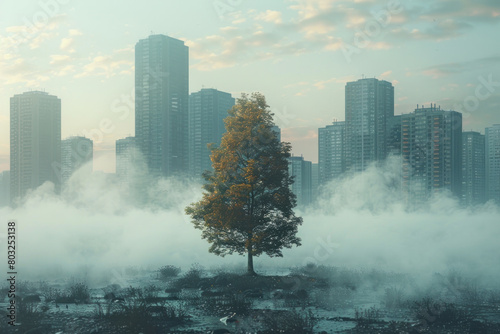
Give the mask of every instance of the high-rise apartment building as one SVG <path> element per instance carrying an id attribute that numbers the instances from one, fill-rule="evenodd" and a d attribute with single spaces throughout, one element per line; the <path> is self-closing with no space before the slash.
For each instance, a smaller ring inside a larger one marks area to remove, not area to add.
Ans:
<path id="1" fill-rule="evenodd" d="M 495 201 L 498 204 L 500 204 L 500 124 L 496 124 L 485 129 L 485 138 L 486 160 L 486 199 Z"/>
<path id="2" fill-rule="evenodd" d="M 387 153 L 394 155 L 401 155 L 401 115 L 397 115 L 388 119 L 387 128 L 388 133 L 387 134 Z"/>
<path id="3" fill-rule="evenodd" d="M 34 189 L 48 181 L 54 183 L 56 192 L 60 190 L 61 176 L 60 172 L 61 166 L 61 100 L 57 97 L 41 91 L 32 91 L 14 95 L 10 100 L 10 194 L 12 203 L 24 196 L 29 189 Z"/>
<path id="4" fill-rule="evenodd" d="M 135 46 L 135 135 L 137 147 L 143 155 L 149 171 L 153 176 L 169 176 L 186 172 L 188 168 L 188 101 L 189 91 L 188 48 L 183 41 L 163 35 L 153 35 L 141 40 Z"/>
<path id="5" fill-rule="evenodd" d="M 10 171 L 4 171 L 0 173 L 0 207 L 7 206 L 10 204 Z"/>
<path id="6" fill-rule="evenodd" d="M 275 133 L 279 142 L 281 142 L 281 130 L 278 126 L 274 125 L 276 126 L 272 126 L 271 130 Z"/>
<path id="7" fill-rule="evenodd" d="M 205 170 L 212 170 L 212 164 L 210 158 L 210 149 L 206 146 L 211 143 L 219 147 L 223 134 L 226 132 L 224 120 L 228 115 L 228 111 L 234 106 L 235 100 L 230 93 L 219 91 L 215 89 L 204 89 L 199 92 L 191 93 L 189 99 L 189 171 L 192 177 L 199 178 Z"/>
<path id="8" fill-rule="evenodd" d="M 477 132 L 472 131 L 462 132 L 462 203 L 468 206 L 483 203 L 485 200 L 485 170 L 485 136 Z"/>
<path id="9" fill-rule="evenodd" d="M 293 156 L 288 158 L 289 164 L 288 171 L 290 175 L 294 177 L 294 182 L 291 187 L 292 191 L 297 197 L 297 206 L 306 206 L 310 204 L 312 200 L 312 161 L 305 161 L 303 157 L 297 157 Z"/>
<path id="10" fill-rule="evenodd" d="M 127 138 L 120 139 L 116 141 L 116 176 L 120 183 L 125 183 L 129 181 L 131 176 L 132 176 L 135 164 L 139 163 L 139 156 L 138 152 L 136 148 L 136 141 L 135 137 L 125 137 Z"/>
<path id="11" fill-rule="evenodd" d="M 311 168 L 311 175 L 312 181 L 311 179 L 312 195 L 312 199 L 313 203 L 317 198 L 319 193 L 319 164 L 317 163 L 312 163 Z"/>
<path id="12" fill-rule="evenodd" d="M 75 171 L 81 168 L 85 169 L 84 173 L 90 176 L 93 170 L 93 141 L 85 137 L 73 136 L 61 141 L 61 172 L 62 182 L 64 185 Z"/>
<path id="13" fill-rule="evenodd" d="M 409 200 L 418 202 L 428 199 L 433 193 L 446 189 L 450 191 L 459 198 L 461 197 L 462 173 L 462 114 L 455 111 L 446 111 L 431 105 L 427 108 L 417 108 L 413 113 L 401 115 L 402 156 L 403 164 L 402 168 L 403 188 L 410 195 Z"/>
<path id="14" fill-rule="evenodd" d="M 345 172 L 346 168 L 345 162 L 346 158 L 345 149 L 346 149 L 345 134 L 345 122 L 341 121 L 336 121 L 331 125 L 327 125 L 326 127 L 318 129 L 318 169 L 319 184 L 322 185 L 331 180 L 340 176 Z"/>
<path id="15" fill-rule="evenodd" d="M 346 157 L 346 169 L 349 171 L 363 171 L 371 162 L 380 161 L 386 158 L 387 153 L 388 120 L 394 116 L 394 86 L 389 82 L 372 78 L 367 78 L 352 82 L 347 82 L 345 89 Z"/>

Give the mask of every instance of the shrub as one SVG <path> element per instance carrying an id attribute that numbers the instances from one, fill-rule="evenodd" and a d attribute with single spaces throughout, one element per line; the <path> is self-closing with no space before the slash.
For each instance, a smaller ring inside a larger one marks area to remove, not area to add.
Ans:
<path id="1" fill-rule="evenodd" d="M 204 269 L 201 265 L 197 264 L 193 264 L 188 272 L 185 273 L 182 277 L 178 279 L 174 282 L 174 286 L 180 288 L 199 288 L 201 283 L 202 283 L 202 278 L 204 274 Z"/>
<path id="2" fill-rule="evenodd" d="M 355 311 L 355 319 L 357 323 L 357 325 L 363 325 L 367 324 L 376 323 L 378 322 L 382 315 L 381 311 L 377 308 L 373 306 L 365 310 L 356 308 Z"/>
<path id="3" fill-rule="evenodd" d="M 415 301 L 411 308 L 415 312 L 417 320 L 421 323 L 431 327 L 438 327 L 442 328 L 454 326 L 472 321 L 472 317 L 470 313 L 465 310 L 458 308 L 455 304 L 449 303 L 437 302 L 430 298 L 424 298 L 419 301 Z"/>
<path id="4" fill-rule="evenodd" d="M 181 271 L 181 269 L 180 267 L 176 267 L 172 265 L 168 265 L 161 267 L 159 270 L 160 277 L 158 277 L 162 280 L 166 280 L 175 277 L 177 277 Z"/>
<path id="5" fill-rule="evenodd" d="M 404 295 L 404 291 L 402 288 L 390 287 L 385 289 L 384 299 L 385 307 L 389 309 L 398 309 L 404 306 L 405 302 L 404 301 L 405 296 Z"/>
<path id="6" fill-rule="evenodd" d="M 90 291 L 87 285 L 83 283 L 76 283 L 69 287 L 69 297 L 76 301 L 84 302 L 86 303 L 90 301 Z"/>

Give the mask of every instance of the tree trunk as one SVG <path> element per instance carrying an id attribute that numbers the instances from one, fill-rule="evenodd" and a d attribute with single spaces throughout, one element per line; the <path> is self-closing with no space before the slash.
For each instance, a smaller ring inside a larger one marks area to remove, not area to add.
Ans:
<path id="1" fill-rule="evenodd" d="M 255 276 L 257 275 L 254 270 L 253 264 L 252 245 L 250 242 L 247 248 L 248 256 L 247 275 L 251 276 Z"/>
<path id="2" fill-rule="evenodd" d="M 255 275 L 255 272 L 253 266 L 253 257 L 251 253 L 252 252 L 248 252 L 248 262 L 247 271 L 247 275 Z"/>

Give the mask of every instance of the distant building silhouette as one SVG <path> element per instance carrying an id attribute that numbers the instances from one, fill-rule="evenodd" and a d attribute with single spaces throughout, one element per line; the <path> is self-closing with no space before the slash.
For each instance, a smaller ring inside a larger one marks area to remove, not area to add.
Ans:
<path id="1" fill-rule="evenodd" d="M 312 200 L 312 162 L 308 161 L 305 161 L 303 157 L 295 157 L 293 156 L 288 158 L 289 162 L 289 166 L 288 170 L 289 174 L 294 177 L 294 182 L 291 187 L 293 192 L 297 197 L 297 205 L 302 206 L 306 206 L 310 204 Z"/>
<path id="2" fill-rule="evenodd" d="M 394 86 L 389 82 L 372 78 L 367 78 L 352 82 L 348 82 L 345 87 L 346 161 L 346 169 L 349 171 L 363 171 L 371 162 L 380 161 L 386 158 L 388 153 L 387 147 L 388 125 L 390 118 L 394 116 Z"/>
<path id="3" fill-rule="evenodd" d="M 272 129 L 275 133 L 278 139 L 278 141 L 282 142 L 281 141 L 281 129 L 277 126 L 273 126 Z"/>
<path id="4" fill-rule="evenodd" d="M 387 153 L 394 155 L 401 155 L 401 115 L 397 115 L 388 119 L 387 126 Z"/>
<path id="5" fill-rule="evenodd" d="M 500 124 L 496 124 L 486 128 L 485 131 L 486 167 L 486 190 L 487 200 L 492 200 L 499 204 L 500 204 Z"/>
<path id="6" fill-rule="evenodd" d="M 127 138 L 116 140 L 116 175 L 120 183 L 125 183 L 129 181 L 133 173 L 133 169 L 139 158 L 138 152 L 136 146 L 136 141 L 135 137 L 125 137 Z"/>
<path id="7" fill-rule="evenodd" d="M 462 132 L 462 203 L 468 206 L 483 203 L 485 199 L 486 192 L 485 187 L 485 136 L 477 132 L 472 131 Z"/>
<path id="8" fill-rule="evenodd" d="M 54 183 L 56 192 L 60 190 L 61 176 L 61 100 L 57 97 L 41 91 L 31 91 L 13 96 L 10 100 L 10 168 L 11 202 L 26 195 L 27 191 L 36 188 L 47 181 Z"/>
<path id="9" fill-rule="evenodd" d="M 7 206 L 10 204 L 10 171 L 4 171 L 0 173 L 0 207 Z"/>
<path id="10" fill-rule="evenodd" d="M 230 93 L 223 92 L 216 89 L 210 89 L 204 88 L 197 92 L 191 93 L 189 99 L 189 171 L 191 175 L 196 178 L 201 178 L 202 173 L 206 170 L 212 170 L 212 164 L 210 158 L 211 153 L 207 145 L 213 143 L 216 147 L 220 146 L 222 135 L 226 132 L 224 120 L 228 115 L 228 110 L 232 108 L 235 104 L 235 100 Z"/>
<path id="11" fill-rule="evenodd" d="M 341 121 L 336 121 L 331 125 L 327 125 L 326 127 L 318 129 L 318 152 L 319 184 L 323 185 L 327 182 L 341 176 L 346 170 L 346 149 L 345 126 L 345 122 Z"/>
<path id="12" fill-rule="evenodd" d="M 61 158 L 62 164 L 61 169 L 62 181 L 64 185 L 74 172 L 83 166 L 84 166 L 86 175 L 90 176 L 93 170 L 93 141 L 85 137 L 74 136 L 65 139 L 61 141 Z"/>
<path id="13" fill-rule="evenodd" d="M 401 115 L 402 151 L 403 166 L 402 167 L 403 187 L 408 193 L 410 202 L 427 200 L 433 193 L 446 189 L 452 192 L 457 198 L 461 198 L 462 172 L 462 114 L 455 111 L 446 111 L 431 105 L 427 108 L 417 108 L 413 113 Z"/>
<path id="14" fill-rule="evenodd" d="M 312 201 L 315 201 L 318 196 L 319 184 L 319 164 L 317 163 L 312 163 L 311 168 L 311 177 L 312 197 Z"/>
<path id="15" fill-rule="evenodd" d="M 176 175 L 187 172 L 188 168 L 188 95 L 189 79 L 188 48 L 183 41 L 163 35 L 153 35 L 139 41 L 135 48 L 135 130 L 136 146 L 143 155 L 150 173 L 156 176 L 166 176 Z"/>

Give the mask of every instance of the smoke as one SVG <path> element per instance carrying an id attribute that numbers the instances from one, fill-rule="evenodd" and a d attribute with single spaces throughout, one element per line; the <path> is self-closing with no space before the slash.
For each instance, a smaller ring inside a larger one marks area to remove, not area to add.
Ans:
<path id="1" fill-rule="evenodd" d="M 167 264 L 179 265 L 185 269 L 196 262 L 209 266 L 245 264 L 245 258 L 235 255 L 222 258 L 208 253 L 208 243 L 200 238 L 201 232 L 195 229 L 184 212 L 185 207 L 201 198 L 201 186 L 198 182 L 184 181 L 173 178 L 156 180 L 140 178 L 130 184 L 125 184 L 106 174 L 84 174 L 76 172 L 60 195 L 56 195 L 51 184 L 47 183 L 32 192 L 22 204 L 14 209 L 5 207 L 0 209 L 0 216 L 17 222 L 17 260 L 20 279 L 39 278 L 51 278 L 55 276 L 84 274 L 96 280 L 105 280 L 113 269 L 131 267 L 155 269 Z M 490 282 L 500 275 L 498 244 L 500 233 L 500 210 L 490 203 L 473 208 L 461 208 L 458 202 L 447 193 L 439 194 L 416 209 L 409 210 L 399 188 L 398 162 L 393 159 L 382 166 L 372 166 L 363 173 L 352 175 L 326 185 L 313 207 L 296 213 L 305 219 L 299 231 L 303 246 L 285 250 L 283 258 L 271 259 L 265 256 L 255 259 L 256 268 L 300 266 L 308 263 L 355 268 L 375 268 L 383 270 L 425 275 L 457 269 L 475 279 Z M 6 259 L 6 223 L 0 232 L 1 257 Z"/>

